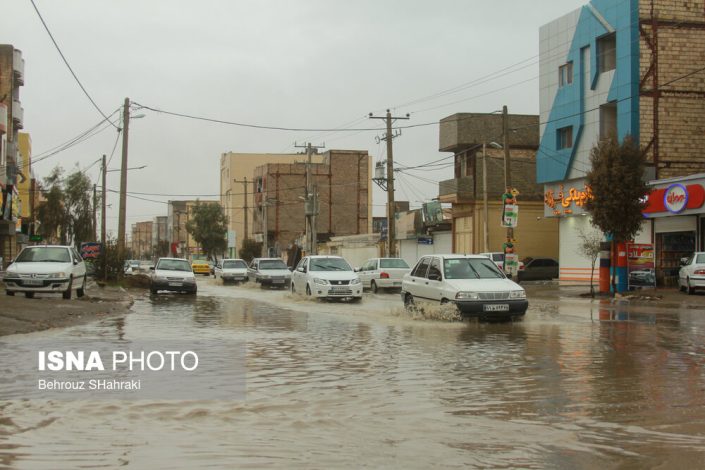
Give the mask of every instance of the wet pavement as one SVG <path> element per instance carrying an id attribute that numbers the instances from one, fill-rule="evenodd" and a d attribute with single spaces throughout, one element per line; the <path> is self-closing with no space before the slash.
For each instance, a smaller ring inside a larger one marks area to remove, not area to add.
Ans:
<path id="1" fill-rule="evenodd" d="M 132 313 L 58 331 L 9 336 L 0 353 L 0 367 L 5 375 L 14 359 L 13 351 L 49 339 L 60 344 L 78 339 L 110 341 L 208 338 L 224 342 L 246 342 L 247 395 L 244 400 L 193 401 L 153 400 L 74 401 L 37 399 L 0 401 L 0 466 L 11 468 L 201 468 L 268 467 L 289 468 L 428 467 L 621 468 L 698 468 L 705 460 L 705 310 L 683 300 L 665 306 L 656 302 L 610 303 L 564 295 L 553 286 L 528 286 L 530 308 L 524 321 L 511 323 L 459 323 L 409 317 L 396 294 L 367 295 L 361 304 L 314 302 L 283 292 L 214 284 L 212 280 L 199 279 L 199 297 L 173 295 L 137 296 Z M 225 384 L 230 379 L 224 374 L 211 385 Z"/>

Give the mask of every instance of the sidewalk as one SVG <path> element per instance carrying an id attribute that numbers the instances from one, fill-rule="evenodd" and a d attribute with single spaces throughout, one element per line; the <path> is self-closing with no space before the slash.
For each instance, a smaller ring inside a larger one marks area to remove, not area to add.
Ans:
<path id="1" fill-rule="evenodd" d="M 126 313 L 134 301 L 127 291 L 118 287 L 100 287 L 91 282 L 87 287 L 85 296 L 79 299 L 63 300 L 60 295 L 42 294 L 37 294 L 35 299 L 27 299 L 21 293 L 14 296 L 8 296 L 0 291 L 0 336 L 21 333 L 26 333 L 60 327 L 64 327 L 87 322 L 107 316 Z"/>

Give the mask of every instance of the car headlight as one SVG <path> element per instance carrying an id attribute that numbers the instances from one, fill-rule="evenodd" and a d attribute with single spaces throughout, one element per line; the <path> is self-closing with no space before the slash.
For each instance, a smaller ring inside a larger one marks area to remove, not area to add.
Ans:
<path id="1" fill-rule="evenodd" d="M 355 278 L 350 281 L 351 286 L 352 285 L 356 285 L 361 283 L 359 282 L 361 282 L 359 278 Z"/>
<path id="2" fill-rule="evenodd" d="M 69 276 L 67 273 L 63 272 L 59 272 L 57 273 L 52 273 L 47 276 L 50 278 L 54 278 L 52 279 L 61 278 L 65 278 Z"/>
<path id="3" fill-rule="evenodd" d="M 329 283 L 327 280 L 319 278 L 314 278 L 313 280 L 315 284 L 324 285 L 328 285 Z"/>
<path id="4" fill-rule="evenodd" d="M 478 293 L 472 292 L 458 292 L 455 297 L 456 299 L 463 300 L 477 300 L 480 298 L 479 297 Z"/>
<path id="5" fill-rule="evenodd" d="M 268 279 L 271 277 L 267 274 L 260 274 L 260 277 L 263 279 Z"/>
<path id="6" fill-rule="evenodd" d="M 156 281 L 161 281 L 166 282 L 167 280 L 167 278 L 163 276 L 154 276 L 153 280 L 154 279 Z"/>
<path id="7" fill-rule="evenodd" d="M 187 283 L 195 283 L 196 281 L 195 276 L 194 278 L 190 277 L 188 278 L 184 278 L 183 281 Z"/>
<path id="8" fill-rule="evenodd" d="M 510 291 L 510 298 L 515 299 L 524 299 L 526 298 L 526 294 L 524 290 L 512 290 L 514 291 Z"/>

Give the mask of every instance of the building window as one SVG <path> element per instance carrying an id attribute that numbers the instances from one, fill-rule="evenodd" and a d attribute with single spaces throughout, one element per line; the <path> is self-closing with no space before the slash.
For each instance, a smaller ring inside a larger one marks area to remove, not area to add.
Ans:
<path id="1" fill-rule="evenodd" d="M 573 80 L 573 62 L 571 61 L 559 67 L 559 86 L 561 87 L 572 84 Z"/>
<path id="2" fill-rule="evenodd" d="M 598 65 L 598 69 L 600 73 L 616 69 L 616 34 L 612 33 L 597 39 Z"/>
<path id="3" fill-rule="evenodd" d="M 600 106 L 600 140 L 604 140 L 611 139 L 616 140 L 617 134 L 617 107 L 616 102 L 612 102 Z"/>
<path id="4" fill-rule="evenodd" d="M 559 150 L 562 149 L 570 148 L 573 146 L 572 125 L 567 127 L 561 128 L 557 130 L 557 147 Z"/>

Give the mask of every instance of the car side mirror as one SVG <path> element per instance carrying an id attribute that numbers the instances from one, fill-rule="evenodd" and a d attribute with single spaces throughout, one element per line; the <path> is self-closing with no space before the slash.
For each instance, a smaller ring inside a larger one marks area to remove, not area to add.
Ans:
<path id="1" fill-rule="evenodd" d="M 149 267 L 150 271 L 155 271 L 155 267 L 153 266 L 151 266 Z"/>
<path id="2" fill-rule="evenodd" d="M 74 265 L 78 265 L 79 264 L 79 260 L 75 259 L 74 258 L 73 263 Z"/>
<path id="3" fill-rule="evenodd" d="M 355 267 L 354 270 L 354 272 L 360 272 L 362 270 L 361 267 Z"/>
<path id="4" fill-rule="evenodd" d="M 288 269 L 291 273 L 293 271 L 293 267 L 289 266 Z"/>
<path id="5" fill-rule="evenodd" d="M 684 257 L 680 259 L 680 266 L 684 266 L 687 265 L 688 259 L 690 258 Z"/>
<path id="6" fill-rule="evenodd" d="M 439 274 L 433 273 L 434 274 L 429 274 L 428 279 L 429 277 L 429 280 L 439 281 L 441 280 L 441 276 Z"/>

